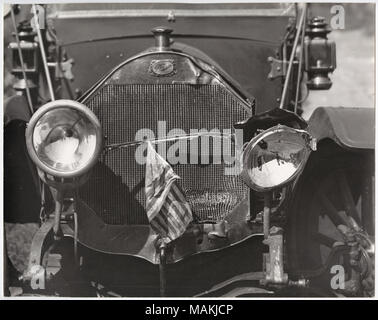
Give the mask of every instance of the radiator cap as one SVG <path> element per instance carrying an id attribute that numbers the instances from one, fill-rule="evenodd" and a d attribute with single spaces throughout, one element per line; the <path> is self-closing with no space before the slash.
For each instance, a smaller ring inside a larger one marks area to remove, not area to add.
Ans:
<path id="1" fill-rule="evenodd" d="M 167 27 L 161 26 L 160 27 L 156 27 L 152 29 L 152 33 L 154 34 L 155 40 L 155 45 L 158 50 L 162 51 L 169 50 L 171 41 L 170 34 L 171 34 L 173 30 Z"/>

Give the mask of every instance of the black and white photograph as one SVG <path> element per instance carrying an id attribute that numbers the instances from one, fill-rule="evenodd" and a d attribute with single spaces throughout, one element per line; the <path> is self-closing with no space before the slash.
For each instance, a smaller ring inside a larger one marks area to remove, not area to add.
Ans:
<path id="1" fill-rule="evenodd" d="M 83 298 L 104 299 L 152 299 L 189 298 L 197 303 L 206 299 L 230 298 L 299 299 L 375 299 L 375 199 L 376 3 L 343 3 L 215 1 L 161 1 L 83 2 L 61 0 L 38 3 L 9 1 L 3 4 L 2 123 L 3 184 L 2 201 L 2 298 L 15 300 Z M 151 302 L 144 315 L 164 315 L 177 318 L 193 315 L 232 315 L 233 304 L 223 303 L 223 308 L 202 304 L 191 305 L 186 309 L 161 309 Z"/>

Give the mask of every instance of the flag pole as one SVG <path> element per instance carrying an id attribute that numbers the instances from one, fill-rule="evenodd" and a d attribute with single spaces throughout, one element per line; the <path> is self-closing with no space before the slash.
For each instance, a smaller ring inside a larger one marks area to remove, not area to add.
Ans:
<path id="1" fill-rule="evenodd" d="M 166 245 L 165 241 L 161 241 L 161 243 L 159 247 L 159 266 L 160 286 L 160 295 L 161 297 L 165 297 L 166 295 L 166 249 L 167 245 Z"/>

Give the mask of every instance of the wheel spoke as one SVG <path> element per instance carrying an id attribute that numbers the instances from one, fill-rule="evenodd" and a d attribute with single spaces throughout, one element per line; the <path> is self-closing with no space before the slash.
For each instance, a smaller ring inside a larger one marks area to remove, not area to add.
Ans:
<path id="1" fill-rule="evenodd" d="M 373 189 L 374 183 L 373 177 L 370 175 L 366 174 L 364 180 L 362 196 L 362 201 L 361 205 L 362 213 L 361 215 L 362 219 L 362 225 L 363 227 L 369 235 L 374 235 L 374 220 L 375 222 L 374 215 L 374 210 L 373 199 L 374 193 Z"/>
<path id="2" fill-rule="evenodd" d="M 333 248 L 334 244 L 338 241 L 337 240 L 329 236 L 319 232 L 312 234 L 312 236 L 313 240 L 319 243 L 324 245 L 329 248 Z"/>
<path id="3" fill-rule="evenodd" d="M 318 194 L 321 203 L 326 211 L 327 216 L 329 217 L 333 224 L 337 227 L 340 225 L 344 225 L 349 226 L 349 222 L 342 216 L 340 214 L 337 210 L 332 203 L 324 193 L 323 191 L 319 191 Z"/>
<path id="4" fill-rule="evenodd" d="M 345 205 L 345 210 L 348 216 L 352 217 L 359 226 L 361 223 L 356 206 L 350 189 L 349 184 L 343 171 L 339 171 L 337 174 L 337 180 L 341 195 L 343 200 L 343 204 Z"/>

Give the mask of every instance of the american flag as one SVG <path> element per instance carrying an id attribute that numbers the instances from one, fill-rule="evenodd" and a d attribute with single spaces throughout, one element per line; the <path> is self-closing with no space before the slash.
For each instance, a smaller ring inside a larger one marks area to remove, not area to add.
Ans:
<path id="1" fill-rule="evenodd" d="M 173 241 L 182 235 L 193 218 L 191 209 L 182 191 L 176 183 L 180 177 L 175 173 L 171 167 L 155 150 L 151 143 L 148 142 L 147 152 L 145 185 L 146 199 L 146 209 L 148 218 L 151 226 L 156 233 L 159 234 L 166 243 Z"/>

